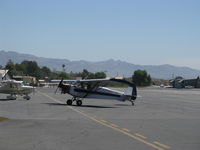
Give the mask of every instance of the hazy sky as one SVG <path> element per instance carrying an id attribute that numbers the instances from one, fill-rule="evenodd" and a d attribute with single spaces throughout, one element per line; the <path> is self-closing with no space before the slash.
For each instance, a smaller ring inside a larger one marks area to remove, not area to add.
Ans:
<path id="1" fill-rule="evenodd" d="M 53 0 L 0 0 L 0 50 L 11 51 L 32 54 L 38 56 L 54 58 L 65 58 L 71 60 L 79 60 L 98 61 L 110 59 L 120 60 L 130 62 L 136 64 L 157 65 L 162 64 L 170 64 L 180 66 L 187 66 L 200 69 L 200 0 Z"/>

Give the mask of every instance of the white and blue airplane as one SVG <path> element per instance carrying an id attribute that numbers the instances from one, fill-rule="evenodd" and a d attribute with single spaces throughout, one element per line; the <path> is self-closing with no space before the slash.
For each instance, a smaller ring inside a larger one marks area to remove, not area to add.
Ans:
<path id="1" fill-rule="evenodd" d="M 62 94 L 70 94 L 73 98 L 66 101 L 67 104 L 70 105 L 75 101 L 78 106 L 81 106 L 82 104 L 82 100 L 85 98 L 107 99 L 109 99 L 123 101 L 130 101 L 134 106 L 134 103 L 137 97 L 137 90 L 135 84 L 131 82 L 127 81 L 123 79 L 111 78 L 107 78 L 109 79 L 96 79 L 76 80 L 63 80 L 63 79 L 59 82 L 58 87 L 55 92 L 56 93 L 58 88 L 60 88 Z M 105 87 L 107 85 L 113 82 L 116 82 L 127 86 L 127 88 L 123 91 L 116 90 Z M 55 79 L 54 82 L 56 81 Z"/>

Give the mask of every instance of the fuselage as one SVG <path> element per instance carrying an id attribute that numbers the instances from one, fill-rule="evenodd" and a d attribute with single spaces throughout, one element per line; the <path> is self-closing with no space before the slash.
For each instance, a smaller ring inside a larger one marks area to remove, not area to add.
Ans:
<path id="1" fill-rule="evenodd" d="M 79 88 L 76 88 L 78 87 L 72 85 L 67 92 L 69 94 L 75 97 L 84 98 L 88 98 L 105 99 L 111 99 L 123 101 L 128 100 L 131 98 L 126 96 L 125 97 L 124 92 L 111 89 L 104 87 L 98 87 L 98 89 L 94 90 L 96 91 Z"/>

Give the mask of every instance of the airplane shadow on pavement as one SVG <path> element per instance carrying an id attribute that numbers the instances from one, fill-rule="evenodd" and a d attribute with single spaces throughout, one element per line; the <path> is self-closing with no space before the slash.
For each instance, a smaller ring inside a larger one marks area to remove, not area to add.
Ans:
<path id="1" fill-rule="evenodd" d="M 13 99 L 0 99 L 0 101 L 13 101 Z"/>
<path id="2" fill-rule="evenodd" d="M 131 106 L 131 104 L 114 104 L 117 106 Z"/>
<path id="3" fill-rule="evenodd" d="M 84 105 L 80 106 L 74 105 L 70 105 L 74 107 L 79 107 L 92 108 L 119 108 L 117 107 L 108 106 L 104 106 L 90 105 Z M 53 103 L 42 103 L 45 104 L 52 106 L 69 106 L 67 104 Z"/>

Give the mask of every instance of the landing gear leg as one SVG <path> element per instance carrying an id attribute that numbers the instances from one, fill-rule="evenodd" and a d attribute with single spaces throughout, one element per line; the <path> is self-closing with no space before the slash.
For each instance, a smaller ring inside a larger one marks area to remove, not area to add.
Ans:
<path id="1" fill-rule="evenodd" d="M 76 105 L 79 106 L 83 105 L 82 104 L 82 100 L 79 99 L 75 97 L 71 98 L 73 99 L 69 99 L 66 101 L 67 105 L 72 105 L 73 102 L 76 101 Z"/>
<path id="2" fill-rule="evenodd" d="M 72 105 L 73 102 L 77 100 L 77 98 L 75 97 L 71 98 L 73 99 L 69 99 L 66 101 L 67 105 Z"/>

